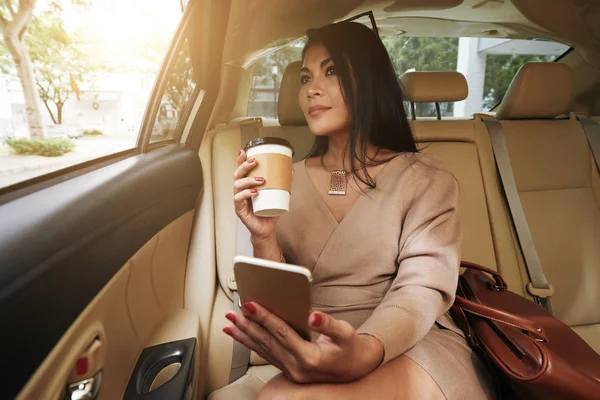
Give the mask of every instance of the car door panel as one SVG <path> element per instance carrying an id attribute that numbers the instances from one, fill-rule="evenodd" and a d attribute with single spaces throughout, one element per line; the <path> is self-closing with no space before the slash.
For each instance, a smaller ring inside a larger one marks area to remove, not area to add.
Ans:
<path id="1" fill-rule="evenodd" d="M 9 379 L 3 389 L 3 394 L 13 398 L 22 388 L 50 353 L 61 355 L 47 369 L 52 376 L 61 376 L 56 381 L 60 387 L 65 368 L 67 376 L 77 355 L 82 349 L 94 337 L 105 337 L 106 359 L 101 398 L 118 393 L 122 394 L 138 355 L 160 323 L 182 308 L 186 261 L 194 209 L 201 186 L 201 170 L 198 154 L 182 145 L 174 144 L 115 163 L 4 204 L 0 208 L 0 319 L 3 323 L 2 343 L 10 343 L 3 351 L 4 357 L 13 361 Z M 59 392 L 55 386 L 47 385 L 44 390 L 49 394 Z M 66 339 L 61 351 L 57 343 Z M 35 374 L 44 374 L 44 367 Z M 119 354 L 115 360 L 111 354 Z M 52 398 L 34 396 L 30 398 Z"/>
<path id="2" fill-rule="evenodd" d="M 185 256 L 187 252 L 194 211 L 190 211 L 169 224 L 142 247 L 117 273 L 85 309 L 55 347 L 20 394 L 20 399 L 53 399 L 61 397 L 70 372 L 81 352 L 90 341 L 97 337 L 103 345 L 103 380 L 99 399 L 114 399 L 122 397 L 137 359 L 143 348 L 192 337 L 200 340 L 200 328 L 197 314 L 183 309 L 183 281 L 185 270 Z M 162 299 L 158 293 L 174 285 L 181 287 L 173 295 Z M 168 256 L 176 254 L 173 258 Z"/>

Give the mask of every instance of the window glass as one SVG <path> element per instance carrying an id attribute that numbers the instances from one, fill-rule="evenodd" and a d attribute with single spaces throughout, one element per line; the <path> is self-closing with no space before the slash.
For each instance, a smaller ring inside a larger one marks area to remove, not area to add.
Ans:
<path id="1" fill-rule="evenodd" d="M 435 37 L 436 38 L 422 37 L 387 36 L 382 38 L 396 71 L 398 75 L 410 71 L 455 71 L 457 67 L 458 45 L 459 39 L 455 38 Z M 437 113 L 436 108 L 434 103 L 415 103 L 414 108 L 417 117 L 436 117 Z M 440 112 L 442 117 L 454 116 L 454 103 L 445 103 L 440 103 Z M 410 117 L 412 117 L 412 107 L 408 103 L 406 108 Z"/>
<path id="2" fill-rule="evenodd" d="M 568 50 L 568 46 L 550 41 L 467 37 L 462 38 L 387 36 L 382 39 L 389 53 L 398 75 L 408 71 L 459 71 L 466 77 L 469 87 L 469 94 L 466 100 L 454 103 L 440 103 L 441 117 L 469 117 L 478 112 L 488 111 L 500 102 L 517 71 L 523 64 L 529 62 L 552 61 Z M 415 105 L 416 117 L 436 117 L 435 104 L 419 103 Z"/>
<path id="3" fill-rule="evenodd" d="M 181 15 L 181 5 L 175 0 L 39 0 L 35 2 L 0 1 L 0 145 L 0 188 L 97 158 L 134 148 L 148 98 L 161 63 Z M 23 18 L 18 13 L 31 13 L 31 19 Z M 26 34 L 21 36 L 12 33 L 22 31 Z M 31 9 L 22 4 L 31 3 Z"/>
<path id="4" fill-rule="evenodd" d="M 192 96 L 195 86 L 192 63 L 189 54 L 189 48 L 187 38 L 179 52 L 171 65 L 167 75 L 168 78 L 153 129 L 150 143 L 155 142 L 175 139 L 175 135 L 183 112 Z"/>
<path id="5" fill-rule="evenodd" d="M 270 51 L 265 55 L 256 60 L 252 65 L 253 71 L 247 112 L 247 116 L 257 116 L 269 118 L 277 118 L 277 104 L 281 80 L 286 67 L 291 62 L 301 60 L 301 53 L 305 42 L 305 38 L 300 38 L 275 51 Z"/>
<path id="6" fill-rule="evenodd" d="M 491 110 L 501 100 L 518 69 L 526 62 L 552 61 L 568 50 L 568 46 L 550 41 L 486 38 L 411 37 L 401 35 L 397 36 L 384 36 L 382 40 L 387 49 L 398 76 L 409 71 L 459 71 L 466 77 L 469 87 L 469 97 L 462 102 L 440 103 L 440 113 L 443 118 L 455 117 L 462 118 L 471 117 L 474 113 Z M 276 110 L 278 91 L 283 71 L 289 62 L 300 59 L 304 39 L 299 39 L 282 48 L 263 56 L 254 62 L 254 70 L 248 108 L 248 116 L 276 117 Z M 436 107 L 434 103 L 415 103 L 416 117 L 437 117 Z M 412 114 L 411 105 L 407 104 L 408 115 Z"/>

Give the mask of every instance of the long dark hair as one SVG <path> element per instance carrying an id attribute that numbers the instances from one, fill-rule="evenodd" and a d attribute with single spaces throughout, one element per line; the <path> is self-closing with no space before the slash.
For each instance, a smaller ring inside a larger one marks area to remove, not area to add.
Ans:
<path id="1" fill-rule="evenodd" d="M 404 153 L 409 152 L 414 153 L 418 152 L 407 117 L 402 92 L 393 65 L 381 40 L 367 27 L 359 23 L 343 21 L 307 31 L 307 41 L 302 53 L 303 60 L 308 48 L 319 43 L 325 47 L 334 63 L 346 105 L 351 116 L 350 134 L 343 156 L 350 152 L 351 172 L 362 182 L 373 189 L 375 182 L 365 169 L 365 180 L 356 172 L 367 166 L 378 165 L 388 161 L 377 162 L 367 154 L 368 144 L 396 152 Z M 318 135 L 307 158 L 323 156 L 328 149 L 328 138 Z"/>

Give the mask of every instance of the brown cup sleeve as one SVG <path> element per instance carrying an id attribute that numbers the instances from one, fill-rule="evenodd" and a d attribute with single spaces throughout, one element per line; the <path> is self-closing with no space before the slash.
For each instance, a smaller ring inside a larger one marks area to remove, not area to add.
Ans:
<path id="1" fill-rule="evenodd" d="M 278 189 L 285 190 L 291 193 L 292 173 L 292 158 L 283 154 L 273 153 L 264 153 L 253 156 L 259 164 L 249 172 L 248 176 L 253 177 L 265 177 L 265 184 L 257 187 L 258 190 L 267 189 Z"/>

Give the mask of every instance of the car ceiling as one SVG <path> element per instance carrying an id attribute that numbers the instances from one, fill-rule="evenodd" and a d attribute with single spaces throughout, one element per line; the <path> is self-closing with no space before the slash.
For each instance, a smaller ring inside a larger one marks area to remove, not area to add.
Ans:
<path id="1" fill-rule="evenodd" d="M 301 1 L 261 0 L 233 0 L 224 51 L 224 63 L 229 65 L 246 66 L 262 54 L 267 46 L 276 42 L 282 43 L 303 36 L 307 29 L 324 25 L 333 21 L 338 21 L 368 11 L 373 11 L 382 35 L 465 37 L 486 37 L 528 39 L 538 38 L 557 41 L 573 46 L 590 64 L 600 67 L 600 0 L 437 0 L 307 0 Z"/>

